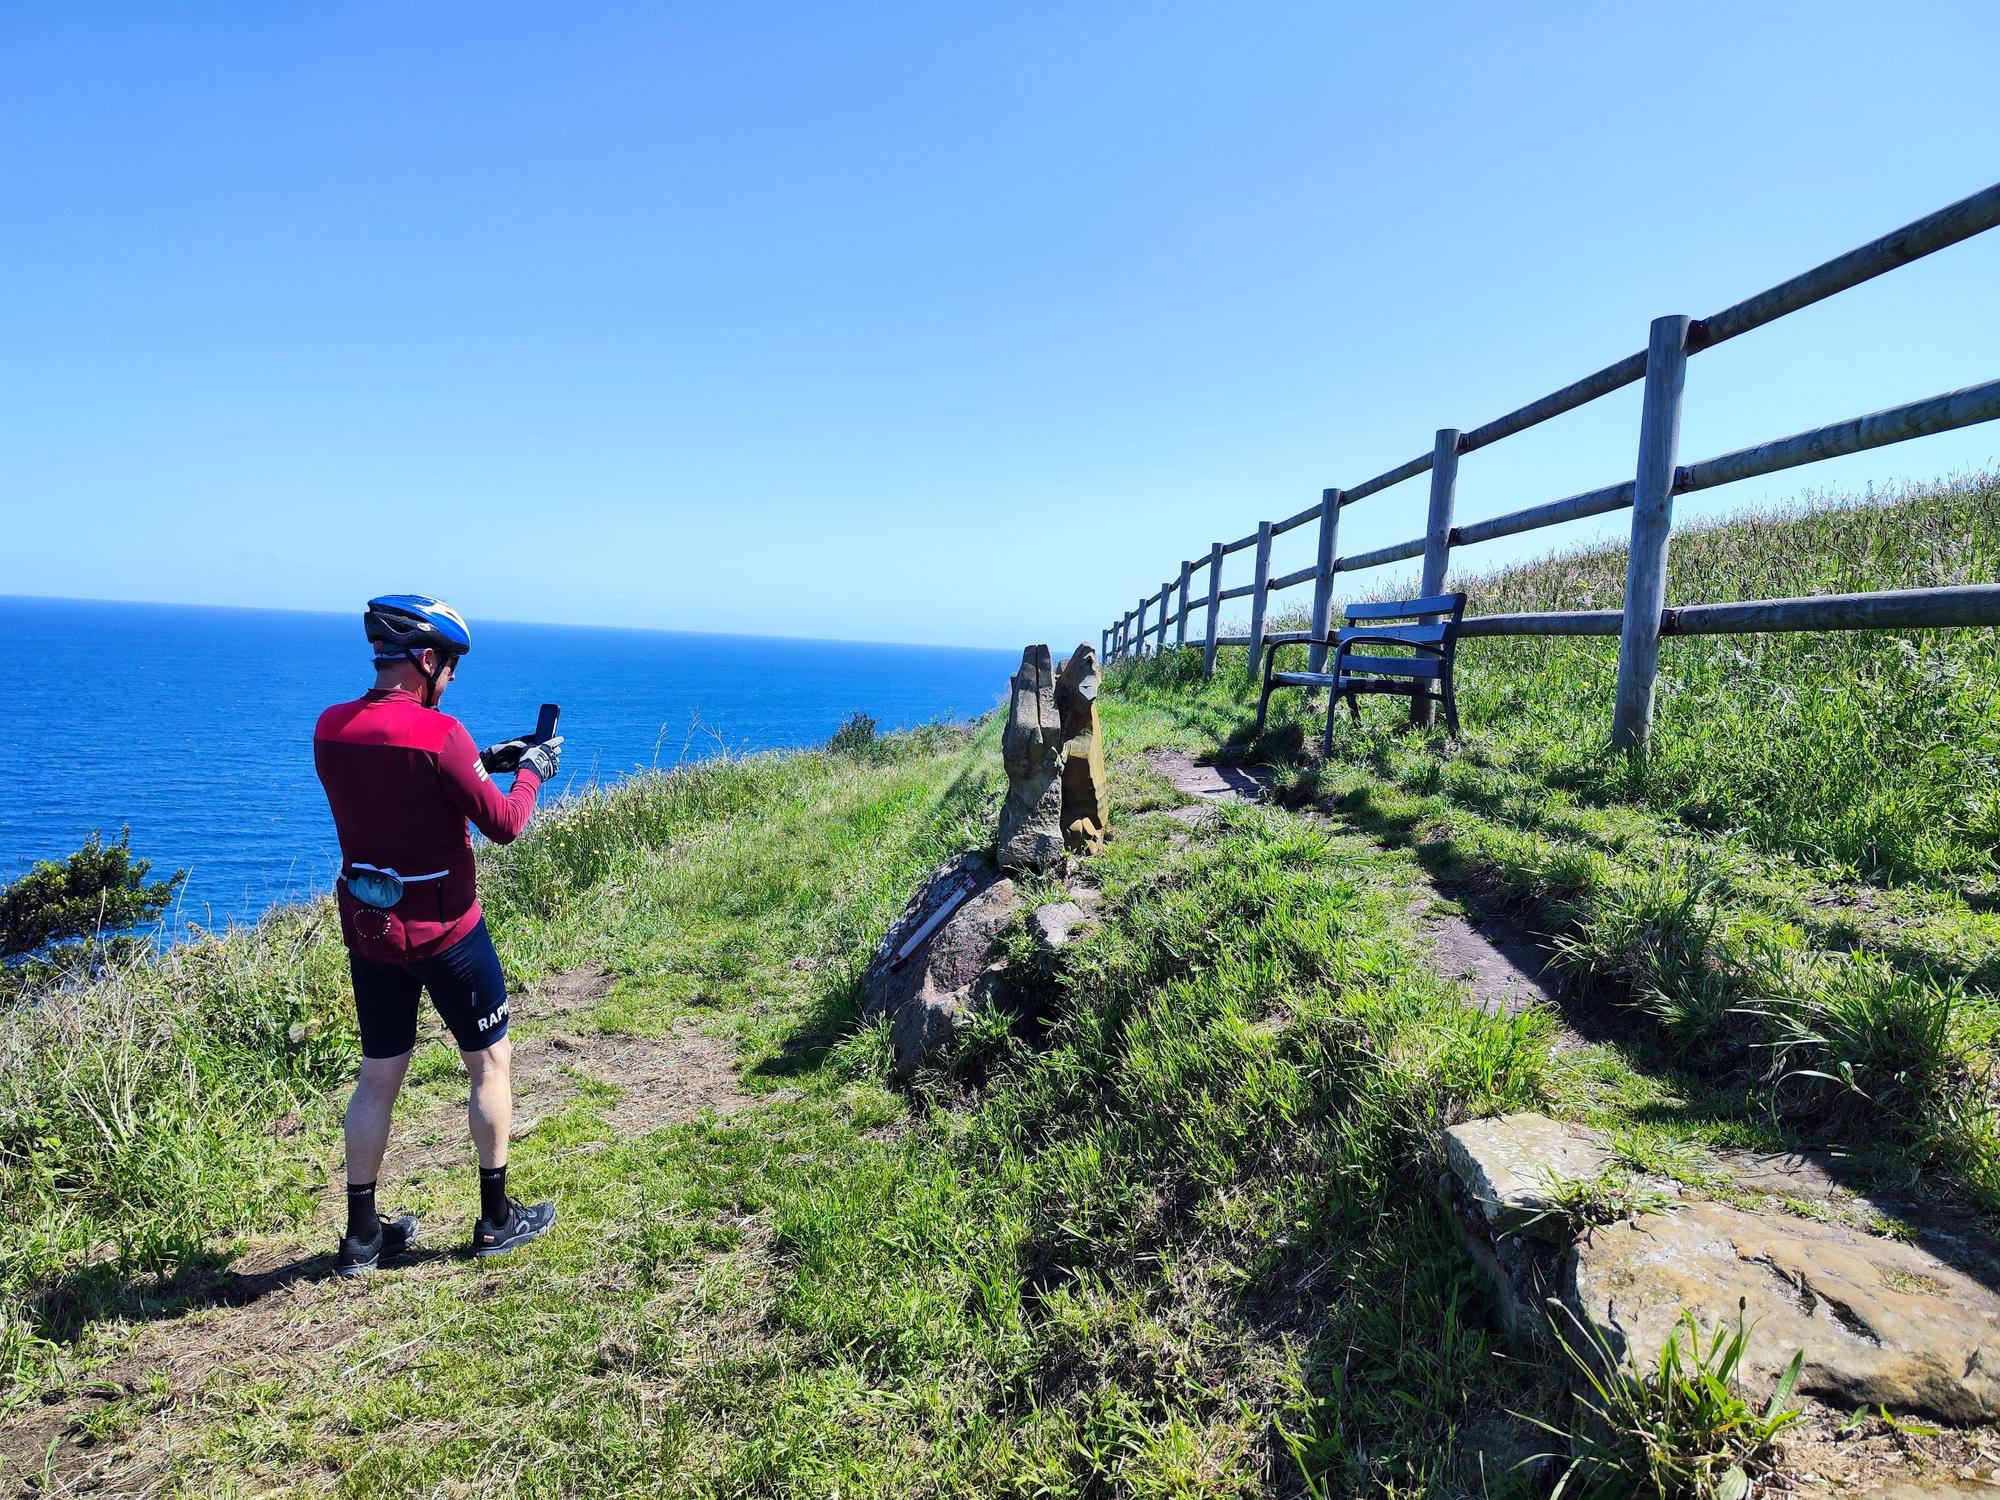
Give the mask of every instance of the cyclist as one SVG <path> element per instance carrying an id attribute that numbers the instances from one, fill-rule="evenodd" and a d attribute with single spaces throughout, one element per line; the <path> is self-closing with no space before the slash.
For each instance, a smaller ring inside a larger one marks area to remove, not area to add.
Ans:
<path id="1" fill-rule="evenodd" d="M 509 740 L 477 751 L 462 724 L 437 708 L 472 643 L 460 613 L 428 596 L 409 594 L 370 599 L 363 620 L 374 650 L 375 686 L 359 699 L 329 707 L 319 718 L 314 735 L 314 761 L 335 822 L 343 863 L 336 896 L 351 972 L 363 1054 L 358 1083 L 345 1115 L 347 1225 L 336 1254 L 339 1275 L 359 1275 L 412 1246 L 419 1226 L 410 1215 L 385 1222 L 377 1212 L 375 1190 L 393 1111 L 415 1045 L 420 990 L 425 990 L 456 1041 L 470 1081 L 469 1127 L 479 1161 L 480 1215 L 473 1232 L 474 1255 L 502 1254 L 548 1231 L 556 1218 L 553 1204 L 519 1205 L 506 1195 L 506 1165 L 512 1104 L 506 984 L 478 902 L 468 819 L 496 844 L 512 842 L 527 824 L 539 791 L 559 767 L 562 741 Z M 512 788 L 503 795 L 489 777 L 512 771 Z"/>

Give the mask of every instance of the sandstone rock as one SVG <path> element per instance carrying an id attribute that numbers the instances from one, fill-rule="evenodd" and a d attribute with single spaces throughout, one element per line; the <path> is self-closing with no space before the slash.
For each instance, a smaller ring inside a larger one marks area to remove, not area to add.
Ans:
<path id="1" fill-rule="evenodd" d="M 999 818 L 998 859 L 1002 869 L 1017 871 L 1045 869 L 1064 855 L 1062 816 L 1063 727 L 1055 702 L 1055 678 L 1046 644 L 1025 649 L 1021 669 L 1012 680 L 1009 712 L 1002 739 L 1002 753 L 1009 784 Z"/>
<path id="2" fill-rule="evenodd" d="M 1445 1132 L 1446 1169 L 1440 1187 L 1462 1246 L 1487 1275 L 1502 1326 L 1524 1342 L 1543 1342 L 1547 1338 L 1547 1302 L 1560 1294 L 1570 1236 L 1566 1224 L 1552 1212 L 1551 1178 L 1596 1178 L 1610 1165 L 1610 1153 L 1585 1133 L 1534 1113 L 1525 1113 L 1468 1122 Z"/>
<path id="3" fill-rule="evenodd" d="M 1108 789 L 1096 704 L 1102 676 L 1095 649 L 1085 643 L 1061 664 L 1057 677 L 1056 700 L 1062 728 L 1064 759 L 1062 774 L 1061 821 L 1066 847 L 1077 852 L 1099 852 L 1108 828 Z"/>
<path id="4" fill-rule="evenodd" d="M 1034 911 L 1030 918 L 1030 931 L 1039 945 L 1050 951 L 1058 950 L 1067 945 L 1075 929 L 1088 919 L 1084 906 L 1072 900 L 1042 906 Z"/>
<path id="5" fill-rule="evenodd" d="M 1571 1238 L 1568 1227 L 1554 1213 L 1550 1191 L 1554 1179 L 1596 1179 L 1611 1166 L 1611 1152 L 1584 1132 L 1535 1113 L 1525 1112 L 1464 1123 L 1445 1132 L 1446 1163 L 1481 1217 L 1489 1238 L 1520 1234 L 1556 1245 L 1566 1245 Z"/>
<path id="6" fill-rule="evenodd" d="M 1445 1187 L 1462 1240 L 1495 1285 L 1502 1322 L 1517 1332 L 1546 1336 L 1546 1299 L 1559 1297 L 1579 1324 L 1613 1353 L 1650 1369 L 1686 1308 L 1706 1333 L 1735 1326 L 1740 1304 L 1751 1328 L 1742 1376 L 1747 1390 L 1761 1400 L 1796 1350 L 1805 1352 L 1798 1391 L 1847 1410 L 1864 1403 L 1956 1422 L 1988 1422 L 2000 1417 L 2000 1295 L 1989 1245 L 1965 1227 L 1925 1227 L 1912 1244 L 1866 1233 L 1873 1206 L 1838 1184 L 1831 1159 L 1720 1154 L 1713 1164 L 1731 1183 L 1732 1204 L 1702 1201 L 1590 1229 L 1569 1249 L 1563 1220 L 1548 1212 L 1550 1177 L 1594 1179 L 1610 1164 L 1610 1153 L 1590 1132 L 1527 1113 L 1465 1124 L 1445 1133 Z M 1794 1215 L 1782 1205 L 1802 1200 L 1831 1221 Z M 1576 1325 L 1562 1318 L 1558 1330 L 1574 1344 L 1581 1341 Z"/>
<path id="7" fill-rule="evenodd" d="M 906 1079 L 947 1044 L 967 1018 L 977 1010 L 1006 1002 L 1006 960 L 995 950 L 996 937 L 1022 903 L 1013 881 L 998 874 L 982 854 L 963 855 L 934 871 L 877 946 L 863 980 L 863 1021 L 889 1016 L 897 1077 Z M 894 965 L 894 954 L 969 880 L 973 892 L 900 964 Z"/>
<path id="8" fill-rule="evenodd" d="M 1795 1350 L 1805 1351 L 1799 1391 L 1848 1407 L 1869 1402 L 1958 1422 L 1985 1422 L 2000 1417 L 2000 1295 L 1921 1247 L 1779 1212 L 1748 1211 L 1717 1203 L 1696 1203 L 1675 1211 L 1593 1229 L 1576 1247 L 1566 1302 L 1612 1348 L 1648 1367 L 1686 1307 L 1706 1331 L 1735 1322 L 1740 1298 L 1752 1327 L 1743 1373 L 1749 1392 L 1767 1391 Z"/>

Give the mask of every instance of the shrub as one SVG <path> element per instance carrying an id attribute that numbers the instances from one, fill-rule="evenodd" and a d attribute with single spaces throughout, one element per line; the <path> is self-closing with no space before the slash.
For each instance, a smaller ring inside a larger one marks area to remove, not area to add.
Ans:
<path id="1" fill-rule="evenodd" d="M 884 746 L 874 719 L 863 711 L 856 711 L 843 723 L 827 741 L 826 748 L 829 753 L 857 759 L 872 760 L 881 758 Z"/>
<path id="2" fill-rule="evenodd" d="M 122 953 L 129 945 L 118 942 L 118 935 L 159 918 L 186 876 L 180 870 L 163 880 L 147 880 L 152 863 L 131 857 L 129 826 L 108 846 L 94 830 L 82 848 L 60 861 L 39 861 L 24 875 L 0 889 L 0 960 L 21 960 L 0 973 L 0 998 L 67 972 L 88 972 Z M 70 944 L 69 951 L 49 952 Z"/>

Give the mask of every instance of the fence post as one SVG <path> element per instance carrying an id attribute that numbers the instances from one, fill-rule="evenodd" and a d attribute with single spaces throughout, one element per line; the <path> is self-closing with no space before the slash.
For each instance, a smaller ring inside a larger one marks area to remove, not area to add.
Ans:
<path id="1" fill-rule="evenodd" d="M 1136 610 L 1137 621 L 1134 638 L 1135 649 L 1134 654 L 1141 657 L 1145 654 L 1144 648 L 1147 631 L 1147 611 L 1150 600 L 1142 598 Z"/>
<path id="2" fill-rule="evenodd" d="M 1099 662 L 1108 664 L 1110 657 L 1110 644 L 1111 630 L 1107 627 L 1101 630 L 1100 642 Z"/>
<path id="3" fill-rule="evenodd" d="M 1272 524 L 1265 520 L 1259 524 L 1246 675 L 1253 681 L 1257 679 L 1260 668 L 1268 590 Z"/>
<path id="4" fill-rule="evenodd" d="M 1460 430 L 1441 429 L 1435 434 L 1425 548 L 1419 590 L 1420 597 L 1442 593 L 1447 571 L 1454 504 Z M 1433 699 L 1412 699 L 1411 718 L 1413 724 L 1427 728 L 1433 723 L 1435 707 Z"/>
<path id="5" fill-rule="evenodd" d="M 1646 749 L 1652 719 L 1676 463 L 1690 318 L 1673 314 L 1652 321 L 1648 346 L 1612 736 L 1613 748 L 1637 753 Z"/>
<path id="6" fill-rule="evenodd" d="M 1175 644 L 1177 651 L 1186 645 L 1189 582 L 1192 566 L 1191 561 L 1183 561 L 1180 567 L 1179 580 L 1180 611 L 1176 622 Z"/>
<path id="7" fill-rule="evenodd" d="M 1337 551 L 1337 538 L 1341 492 L 1333 487 L 1323 490 L 1319 528 L 1317 564 L 1310 628 L 1313 636 L 1323 638 L 1328 634 L 1330 608 Z M 1316 643 L 1310 647 L 1309 671 L 1323 671 L 1327 653 L 1326 646 Z"/>
<path id="8" fill-rule="evenodd" d="M 1168 608 L 1172 593 L 1172 579 L 1162 584 L 1160 612 L 1156 632 L 1156 640 L 1155 655 L 1163 654 L 1166 646 L 1166 634 L 1168 622 Z"/>
<path id="9" fill-rule="evenodd" d="M 1220 581 L 1224 552 L 1222 542 L 1212 543 L 1209 562 L 1209 581 L 1204 659 L 1204 678 L 1213 678 L 1217 647 Z"/>

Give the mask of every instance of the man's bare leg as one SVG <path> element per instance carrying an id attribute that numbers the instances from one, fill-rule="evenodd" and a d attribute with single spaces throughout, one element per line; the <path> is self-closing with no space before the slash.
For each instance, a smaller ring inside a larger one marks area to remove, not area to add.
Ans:
<path id="1" fill-rule="evenodd" d="M 481 1218 L 474 1231 L 474 1254 L 481 1257 L 501 1254 L 545 1233 L 555 1220 L 554 1206 L 546 1202 L 529 1206 L 514 1203 L 506 1192 L 506 1168 L 511 1117 L 511 1042 L 504 1036 L 482 1051 L 461 1053 L 470 1081 L 468 1124 L 480 1163 Z"/>
<path id="2" fill-rule="evenodd" d="M 412 1057 L 407 1051 L 391 1058 L 363 1058 L 357 1083 L 344 1117 L 347 1182 L 347 1225 L 336 1264 L 340 1275 L 350 1276 L 374 1269 L 382 1256 L 403 1253 L 415 1235 L 415 1220 L 406 1218 L 386 1227 L 379 1218 L 376 1203 L 376 1181 L 389 1138 L 393 1109 Z"/>
<path id="3" fill-rule="evenodd" d="M 413 1055 L 408 1051 L 390 1058 L 362 1058 L 359 1077 L 345 1114 L 346 1177 L 350 1185 L 375 1183 L 389 1138 L 393 1108 Z"/>
<path id="4" fill-rule="evenodd" d="M 467 1124 L 483 1171 L 506 1167 L 511 1116 L 511 1041 L 503 1037 L 481 1051 L 460 1053 L 471 1082 Z"/>

